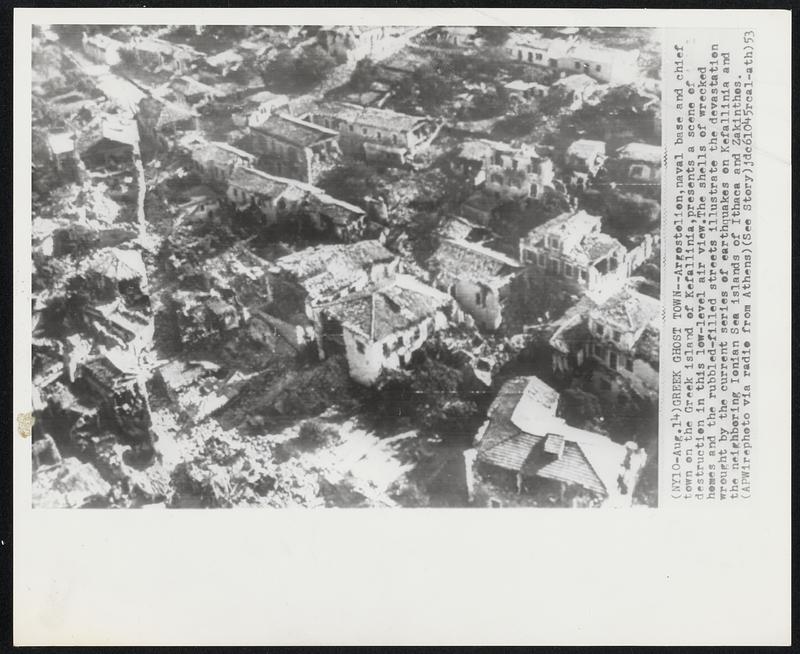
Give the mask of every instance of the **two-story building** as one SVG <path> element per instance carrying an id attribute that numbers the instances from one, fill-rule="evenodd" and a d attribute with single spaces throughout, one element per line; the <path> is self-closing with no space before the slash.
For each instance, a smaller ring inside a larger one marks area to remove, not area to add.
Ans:
<path id="1" fill-rule="evenodd" d="M 256 169 L 244 166 L 235 166 L 229 178 L 226 196 L 237 211 L 255 209 L 261 214 L 266 225 L 274 224 L 280 217 L 297 209 L 306 197 L 308 190 L 307 186 L 293 180 L 272 175 Z"/>
<path id="2" fill-rule="evenodd" d="M 603 301 L 597 302 L 586 296 L 557 322 L 550 340 L 553 356 L 553 368 L 556 375 L 569 376 L 592 360 L 597 365 L 592 368 L 590 382 L 597 393 L 615 397 L 622 392 L 632 392 L 641 397 L 653 399 L 658 398 L 659 374 L 659 352 L 661 305 L 658 300 L 626 287 Z"/>
<path id="3" fill-rule="evenodd" d="M 366 210 L 328 195 L 322 189 L 291 179 L 274 176 L 259 170 L 232 162 L 230 175 L 227 179 L 227 198 L 239 212 L 254 208 L 259 211 L 266 225 L 273 224 L 282 217 L 302 209 L 304 215 L 310 220 L 313 227 L 320 233 L 344 242 L 351 242 L 360 238 L 366 225 Z M 220 170 L 220 166 L 216 166 L 214 170 Z M 222 174 L 227 174 L 225 167 Z"/>
<path id="4" fill-rule="evenodd" d="M 250 128 L 249 144 L 246 148 L 258 157 L 258 167 L 269 173 L 313 184 L 324 171 L 335 165 L 339 158 L 340 152 L 337 143 L 338 132 L 311 122 L 292 117 L 286 114 L 271 114 L 261 123 Z"/>
<path id="5" fill-rule="evenodd" d="M 520 260 L 529 266 L 529 273 L 558 275 L 570 285 L 585 291 L 608 294 L 621 287 L 628 276 L 627 249 L 616 239 L 601 232 L 602 218 L 582 211 L 566 212 L 535 228 L 520 240 Z"/>
<path id="6" fill-rule="evenodd" d="M 553 164 L 549 158 L 539 155 L 534 145 L 523 145 L 516 147 L 506 143 L 487 140 L 471 140 L 461 144 L 453 163 L 453 169 L 476 186 L 482 185 L 484 192 L 492 196 L 497 200 L 521 200 L 540 197 L 545 189 L 552 187 L 554 177 Z"/>
<path id="7" fill-rule="evenodd" d="M 356 153 L 364 156 L 369 160 L 385 161 L 400 164 L 404 163 L 418 151 L 428 145 L 435 137 L 440 126 L 427 116 L 414 116 L 390 110 L 341 102 L 321 103 L 313 110 L 310 119 L 315 123 L 337 132 L 339 136 L 339 144 L 343 152 Z"/>
<path id="8" fill-rule="evenodd" d="M 447 327 L 454 308 L 451 297 L 407 275 L 400 274 L 366 289 L 320 306 L 320 312 L 328 338 L 341 335 L 351 378 L 363 385 L 375 384 L 383 370 L 399 369 L 409 364 L 412 356 L 433 333 Z"/>
<path id="9" fill-rule="evenodd" d="M 493 330 L 498 328 L 502 321 L 503 306 L 508 297 L 509 284 L 522 267 L 519 262 L 480 244 L 466 241 L 443 239 L 439 247 L 429 261 L 429 265 L 435 285 L 455 298 L 461 311 L 466 312 L 482 329 Z"/>

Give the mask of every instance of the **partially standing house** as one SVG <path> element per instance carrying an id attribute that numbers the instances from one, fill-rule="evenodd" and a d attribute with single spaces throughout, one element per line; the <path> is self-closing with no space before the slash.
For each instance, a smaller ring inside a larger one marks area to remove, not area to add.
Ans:
<path id="1" fill-rule="evenodd" d="M 183 132 L 198 129 L 198 113 L 193 109 L 146 95 L 138 104 L 136 118 L 140 139 L 154 144 L 167 140 L 173 139 Z"/>
<path id="2" fill-rule="evenodd" d="M 250 144 L 246 149 L 258 156 L 258 167 L 269 173 L 313 184 L 321 174 L 335 164 L 339 158 L 339 149 L 337 143 L 337 132 L 319 125 L 283 114 L 272 114 L 261 123 L 251 127 Z"/>
<path id="3" fill-rule="evenodd" d="M 606 144 L 602 141 L 583 139 L 579 139 L 570 144 L 565 153 L 565 162 L 572 174 L 572 182 L 584 186 L 595 176 L 602 167 L 606 158 Z"/>
<path id="4" fill-rule="evenodd" d="M 480 244 L 463 241 L 444 239 L 439 247 L 429 261 L 435 285 L 455 298 L 461 310 L 467 314 L 481 327 L 488 330 L 495 330 L 500 326 L 503 316 L 503 307 L 507 299 L 510 283 L 522 267 L 519 262 Z"/>
<path id="5" fill-rule="evenodd" d="M 340 331 L 351 378 L 363 385 L 375 384 L 383 370 L 400 369 L 410 363 L 412 354 L 435 332 L 447 327 L 453 311 L 453 301 L 451 297 L 407 275 L 398 275 L 391 279 L 322 306 L 320 311 L 329 330 Z"/>
<path id="6" fill-rule="evenodd" d="M 247 124 L 252 127 L 262 125 L 271 115 L 282 112 L 287 112 L 289 108 L 289 100 L 288 96 L 280 94 L 276 94 L 269 91 L 261 91 L 245 98 L 244 103 L 243 110 L 247 117 Z"/>
<path id="7" fill-rule="evenodd" d="M 363 290 L 372 284 L 384 282 L 396 276 L 400 270 L 400 260 L 377 240 L 367 240 L 349 244 L 321 245 L 279 258 L 275 261 L 272 270 L 272 286 L 276 300 L 270 312 L 278 312 L 283 319 L 302 313 L 313 323 L 317 337 L 319 355 L 324 357 L 330 346 L 342 347 L 341 330 L 337 325 L 332 331 L 321 310 L 322 306 Z"/>
<path id="8" fill-rule="evenodd" d="M 502 142 L 480 139 L 467 141 L 461 145 L 455 156 L 454 167 L 474 185 L 482 185 L 484 192 L 499 201 L 512 200 L 522 200 L 540 197 L 545 189 L 552 187 L 554 176 L 553 163 L 548 157 L 540 155 L 534 146 L 528 145 L 514 146 Z"/>
<path id="9" fill-rule="evenodd" d="M 310 119 L 317 124 L 338 132 L 340 146 L 343 152 L 356 153 L 368 159 L 401 164 L 405 163 L 419 151 L 430 143 L 438 132 L 440 125 L 427 116 L 415 116 L 389 110 L 341 102 L 321 103 L 313 112 Z"/>
<path id="10" fill-rule="evenodd" d="M 192 159 L 199 173 L 210 182 L 222 185 L 226 185 L 237 167 L 252 167 L 255 162 L 255 156 L 223 142 L 210 141 L 201 143 L 192 150 Z"/>
<path id="11" fill-rule="evenodd" d="M 581 108 L 585 102 L 598 88 L 598 83 L 593 77 L 580 73 L 578 74 L 572 74 L 562 78 L 552 84 L 549 89 L 549 94 L 560 94 L 564 101 L 564 103 L 571 111 L 575 111 Z"/>
<path id="12" fill-rule="evenodd" d="M 646 460 L 646 453 L 632 442 L 622 446 L 603 435 L 569 426 L 557 414 L 560 395 L 538 377 L 516 377 L 505 383 L 488 411 L 488 417 L 475 437 L 475 464 L 467 474 L 476 473 L 501 491 L 515 489 L 519 495 L 530 497 L 537 506 L 629 506 L 642 468 Z"/>
<path id="13" fill-rule="evenodd" d="M 305 199 L 308 193 L 308 187 L 294 180 L 279 177 L 245 166 L 235 166 L 228 180 L 227 197 L 238 212 L 254 209 L 261 215 L 265 224 L 270 225 L 275 224 L 283 216 L 297 209 Z"/>
<path id="14" fill-rule="evenodd" d="M 589 381 L 596 392 L 616 398 L 622 392 L 632 392 L 640 397 L 654 399 L 658 398 L 660 325 L 661 307 L 659 301 L 629 288 L 625 288 L 603 301 L 595 302 L 587 297 L 557 322 L 550 343 L 553 354 L 553 369 L 556 374 L 569 376 L 589 362 L 594 362 Z"/>
<path id="15" fill-rule="evenodd" d="M 607 234 L 601 232 L 602 218 L 582 211 L 566 212 L 535 228 L 520 240 L 520 260 L 529 266 L 529 274 L 546 274 L 560 277 L 567 283 L 585 291 L 609 294 L 623 285 L 629 273 L 627 262 L 627 249 L 616 239 Z"/>

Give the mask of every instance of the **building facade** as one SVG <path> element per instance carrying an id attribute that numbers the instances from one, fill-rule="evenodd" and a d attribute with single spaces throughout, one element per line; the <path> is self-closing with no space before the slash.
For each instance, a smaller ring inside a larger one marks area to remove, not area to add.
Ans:
<path id="1" fill-rule="evenodd" d="M 343 152 L 362 155 L 369 160 L 385 161 L 400 164 L 404 163 L 418 151 L 430 143 L 438 132 L 439 125 L 426 116 L 414 116 L 393 111 L 341 102 L 321 104 L 312 111 L 310 119 L 315 123 L 338 133 L 338 142 Z"/>
<path id="2" fill-rule="evenodd" d="M 607 294 L 621 287 L 629 275 L 627 259 L 627 249 L 616 239 L 601 232 L 602 217 L 591 215 L 584 211 L 566 212 L 537 227 L 520 240 L 520 260 L 536 273 L 560 276 L 567 282 L 583 290 Z"/>
<path id="3" fill-rule="evenodd" d="M 269 173 L 313 184 L 323 172 L 335 165 L 339 158 L 339 149 L 337 143 L 337 132 L 307 121 L 302 120 L 283 114 L 272 114 L 259 125 L 251 127 L 250 142 L 250 149 L 258 158 L 258 167 Z"/>

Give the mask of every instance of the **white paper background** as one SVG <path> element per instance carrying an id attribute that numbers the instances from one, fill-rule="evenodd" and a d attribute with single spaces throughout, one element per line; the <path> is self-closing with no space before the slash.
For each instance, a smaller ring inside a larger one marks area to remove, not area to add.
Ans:
<path id="1" fill-rule="evenodd" d="M 310 23 L 606 25 L 748 27 L 768 33 L 757 51 L 760 92 L 756 105 L 758 226 L 754 272 L 755 323 L 754 500 L 743 506 L 626 511 L 460 510 L 376 510 L 59 511 L 30 509 L 30 442 L 14 432 L 14 640 L 16 644 L 784 644 L 790 643 L 790 50 L 790 13 L 761 11 L 571 10 L 206 9 L 196 10 L 15 10 L 14 95 L 14 416 L 30 409 L 30 31 L 31 23 Z"/>

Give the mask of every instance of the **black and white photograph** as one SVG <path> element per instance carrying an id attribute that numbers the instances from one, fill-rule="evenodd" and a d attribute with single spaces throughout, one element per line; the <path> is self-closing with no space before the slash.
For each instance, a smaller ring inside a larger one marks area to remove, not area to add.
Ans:
<path id="1" fill-rule="evenodd" d="M 0 534 L 0 551 L 9 561 L 13 646 L 552 645 L 783 645 L 791 643 L 791 450 L 792 118 L 791 11 L 760 9 L 612 9 L 421 7 L 30 7 L 14 9 L 9 95 L 13 95 L 12 319 L 13 377 L 9 464 L 13 510 Z"/>
<path id="2" fill-rule="evenodd" d="M 661 45 L 658 29 L 578 27 L 140 25 L 36 24 L 32 36 L 33 506 L 49 508 L 402 507 L 652 507 L 657 505 L 661 228 Z"/>

